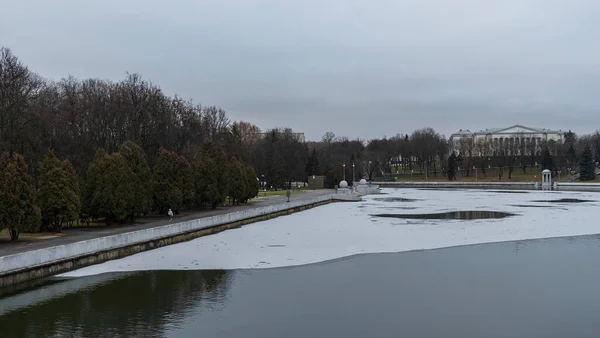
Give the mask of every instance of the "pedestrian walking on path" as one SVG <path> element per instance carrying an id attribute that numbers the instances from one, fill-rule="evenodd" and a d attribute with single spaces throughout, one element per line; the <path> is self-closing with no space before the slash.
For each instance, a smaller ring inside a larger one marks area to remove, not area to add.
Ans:
<path id="1" fill-rule="evenodd" d="M 170 208 L 168 211 L 168 216 L 169 222 L 172 220 L 173 216 L 173 212 Z"/>

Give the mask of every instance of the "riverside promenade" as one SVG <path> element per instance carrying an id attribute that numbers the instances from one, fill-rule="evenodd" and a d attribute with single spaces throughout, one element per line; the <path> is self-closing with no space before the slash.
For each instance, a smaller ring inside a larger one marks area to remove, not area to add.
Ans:
<path id="1" fill-rule="evenodd" d="M 70 229 L 59 237 L 13 243 L 4 243 L 1 248 L 0 259 L 0 290 L 11 292 L 6 287 L 40 279 L 96 264 L 164 246 L 191 240 L 195 238 L 214 234 L 248 224 L 286 215 L 337 201 L 344 202 L 353 202 L 361 200 L 359 196 L 335 193 L 331 190 L 318 190 L 292 195 L 288 204 L 286 197 L 257 198 L 247 205 L 224 207 L 214 210 L 183 213 L 169 222 L 165 216 L 147 217 L 130 226 L 99 227 Z"/>
<path id="2" fill-rule="evenodd" d="M 76 243 L 100 238 L 110 236 L 125 234 L 187 221 L 198 220 L 215 216 L 231 214 L 243 211 L 249 211 L 266 207 L 279 205 L 287 203 L 287 196 L 260 197 L 260 196 L 245 205 L 220 207 L 215 210 L 184 211 L 180 214 L 175 216 L 172 222 L 169 222 L 166 215 L 153 215 L 142 218 L 137 222 L 133 224 L 121 225 L 67 228 L 63 230 L 63 233 L 56 237 L 44 239 L 34 239 L 22 240 L 15 242 L 0 241 L 0 262 L 2 262 L 2 258 L 7 256 Z M 314 190 L 291 195 L 290 202 L 308 200 L 332 194 L 334 190 Z"/>

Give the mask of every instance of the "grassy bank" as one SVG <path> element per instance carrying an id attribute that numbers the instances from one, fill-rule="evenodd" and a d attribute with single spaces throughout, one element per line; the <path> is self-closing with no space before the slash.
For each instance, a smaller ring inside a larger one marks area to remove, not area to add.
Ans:
<path id="1" fill-rule="evenodd" d="M 266 191 L 262 190 L 260 191 L 259 192 L 258 197 L 267 197 L 282 196 L 286 196 L 286 190 L 268 190 Z M 291 191 L 292 195 L 296 195 L 304 193 L 312 190 L 304 188 L 300 188 L 298 189 L 294 189 Z"/>
<path id="2" fill-rule="evenodd" d="M 541 181 L 541 170 L 537 168 L 532 169 L 528 168 L 524 174 L 521 168 L 515 168 L 512 173 L 509 180 L 509 170 L 505 168 L 500 178 L 499 176 L 498 169 L 490 169 L 485 171 L 485 174 L 480 170 L 470 172 L 469 176 L 465 176 L 460 172 L 457 173 L 455 182 L 526 182 Z M 430 173 L 426 179 L 424 175 L 399 174 L 395 176 L 397 182 L 434 182 L 438 181 L 447 183 L 448 179 L 438 172 L 437 177 Z M 568 176 L 560 175 L 560 180 L 564 180 Z M 559 180 L 559 177 L 555 176 L 552 180 Z"/>

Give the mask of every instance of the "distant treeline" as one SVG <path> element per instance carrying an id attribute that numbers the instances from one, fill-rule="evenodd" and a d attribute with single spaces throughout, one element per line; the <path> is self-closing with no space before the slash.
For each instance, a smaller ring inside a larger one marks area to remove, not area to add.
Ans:
<path id="1" fill-rule="evenodd" d="M 428 127 L 409 134 L 370 140 L 350 139 L 327 132 L 318 142 L 305 142 L 292 128 L 275 128 L 264 131 L 249 122 L 231 122 L 222 108 L 197 104 L 189 100 L 165 95 L 160 88 L 132 73 L 119 82 L 94 79 L 81 80 L 70 77 L 57 81 L 48 80 L 31 71 L 7 48 L 0 49 L 0 228 L 9 228 L 16 238 L 19 231 L 34 231 L 40 229 L 57 229 L 85 217 L 103 218 L 110 222 L 130 221 L 151 211 L 164 212 L 169 208 L 215 207 L 229 198 L 235 203 L 242 203 L 255 196 L 259 185 L 268 189 L 286 189 L 312 175 L 325 175 L 328 188 L 343 180 L 389 176 L 404 171 L 428 171 L 434 176 L 445 175 L 451 150 L 445 137 Z M 600 158 L 600 136 L 596 134 L 577 138 L 573 135 L 575 141 L 552 150 L 557 168 L 569 164 L 573 169 L 587 144 L 597 162 Z M 490 160 L 507 166 L 512 155 L 496 151 L 481 159 L 461 155 L 456 162 L 463 167 L 477 166 L 487 167 Z M 541 150 L 527 157 L 528 162 L 541 160 Z"/>

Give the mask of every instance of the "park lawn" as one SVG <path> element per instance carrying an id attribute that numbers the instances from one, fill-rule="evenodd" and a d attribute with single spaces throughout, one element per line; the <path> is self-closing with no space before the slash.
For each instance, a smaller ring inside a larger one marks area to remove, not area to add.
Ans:
<path id="1" fill-rule="evenodd" d="M 259 197 L 267 197 L 282 196 L 286 196 L 286 190 L 271 190 L 263 191 L 265 190 L 260 190 L 258 196 Z M 301 188 L 299 189 L 293 189 L 291 193 L 294 195 L 303 193 L 311 190 L 309 189 L 305 189 Z"/>
<path id="2" fill-rule="evenodd" d="M 456 180 L 452 182 L 528 182 L 541 181 L 541 171 L 537 168 L 532 171 L 529 167 L 524 175 L 520 168 L 515 168 L 512 173 L 510 180 L 508 177 L 508 169 L 504 169 L 503 178 L 499 178 L 497 169 L 486 170 L 486 175 L 482 174 L 481 170 L 477 170 L 477 178 L 475 174 L 473 170 L 467 178 L 460 173 L 457 173 Z M 430 173 L 428 178 L 426 180 L 424 175 L 413 175 L 412 178 L 409 174 L 401 175 L 403 174 L 396 175 L 396 182 L 448 182 L 448 179 L 438 172 L 437 177 Z"/>

